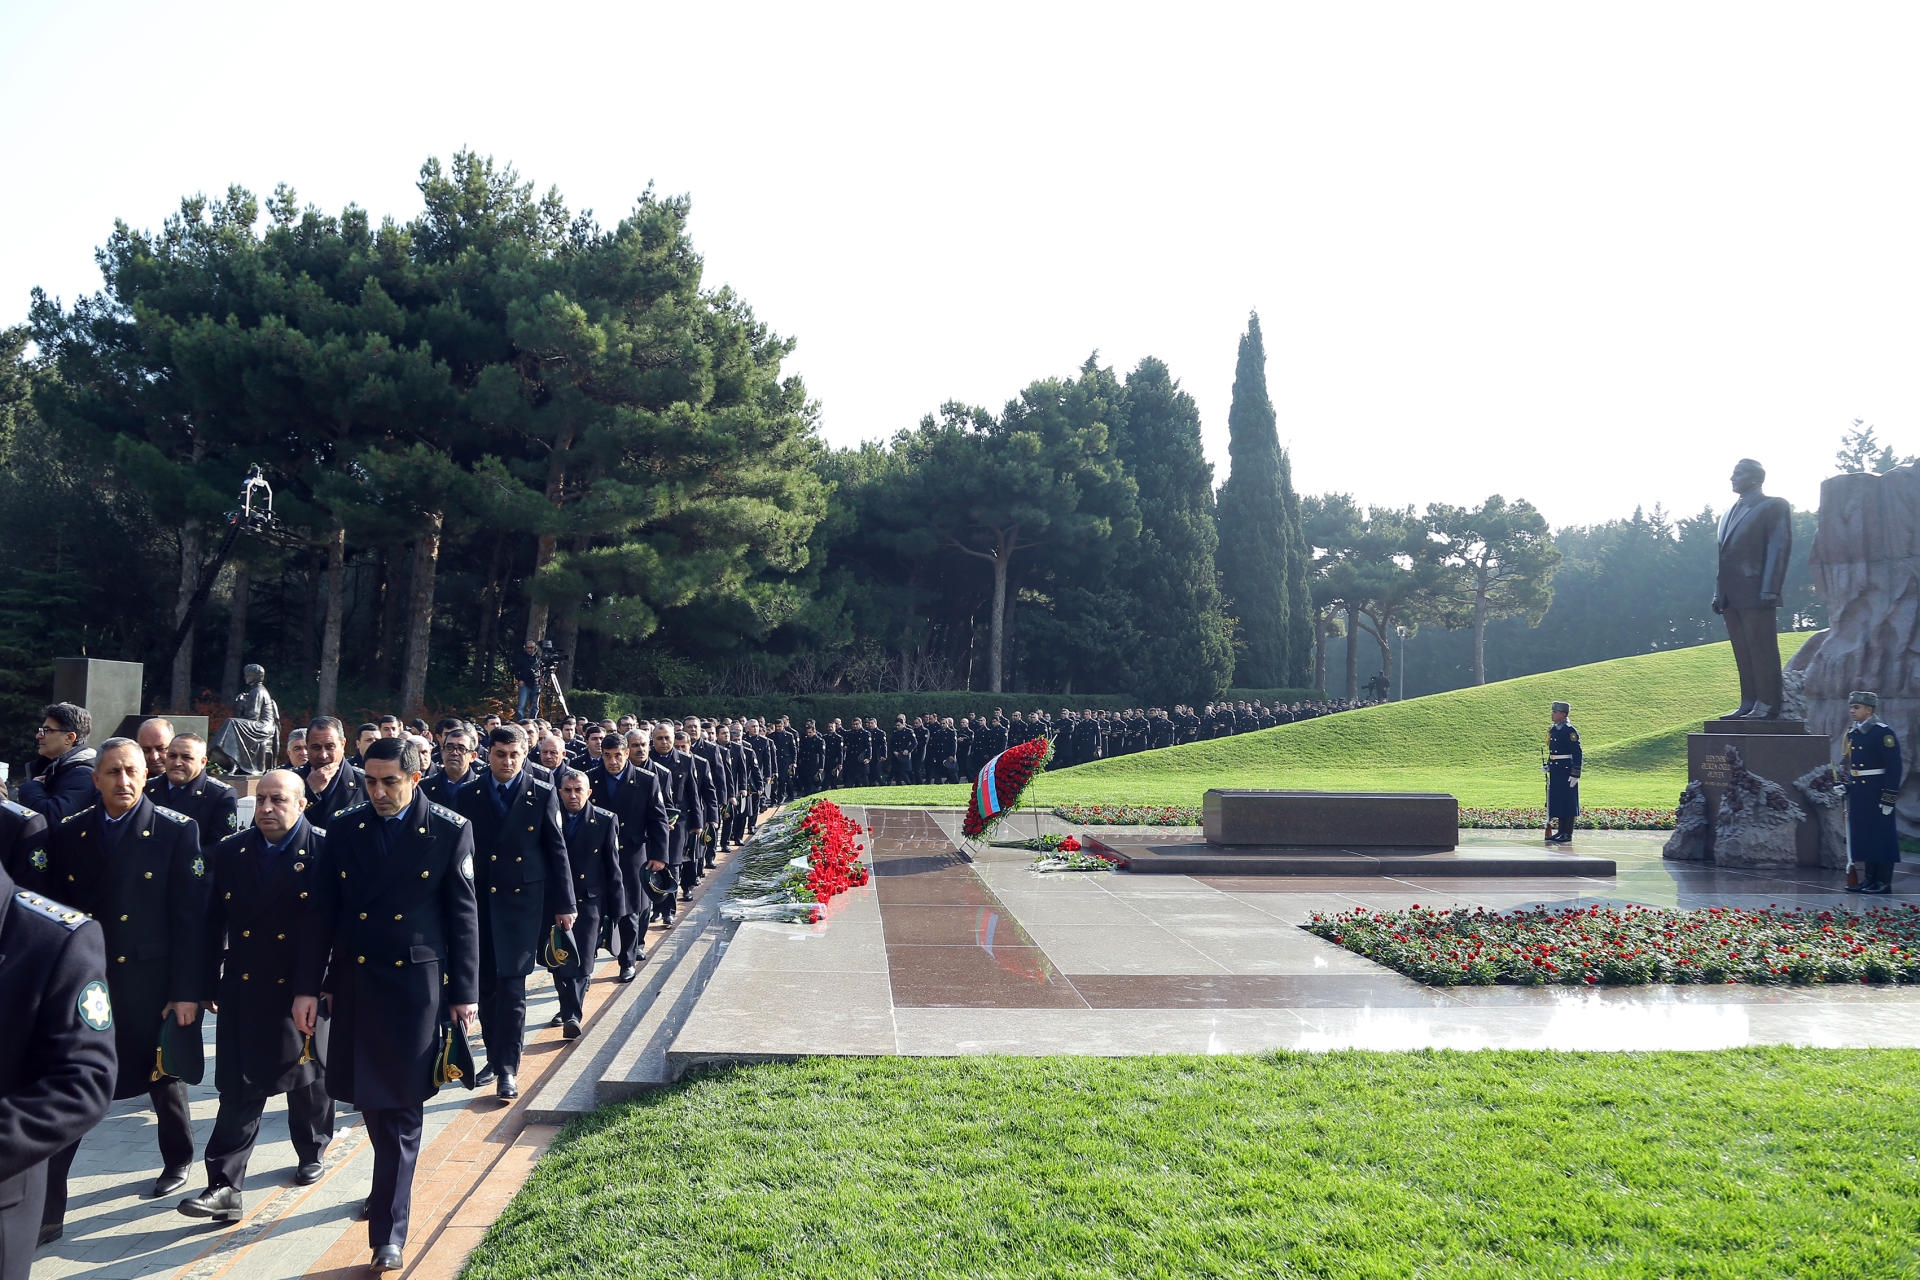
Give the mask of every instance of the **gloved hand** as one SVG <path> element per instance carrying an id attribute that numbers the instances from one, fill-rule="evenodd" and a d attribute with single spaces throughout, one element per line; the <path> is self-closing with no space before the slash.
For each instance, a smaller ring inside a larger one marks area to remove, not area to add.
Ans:
<path id="1" fill-rule="evenodd" d="M 1569 778 L 1569 785 L 1575 788 L 1579 785 L 1580 778 L 1576 775 Z"/>
<path id="2" fill-rule="evenodd" d="M 1885 804 L 1880 806 L 1880 811 L 1882 815 L 1891 815 L 1894 811 L 1894 806 Z"/>

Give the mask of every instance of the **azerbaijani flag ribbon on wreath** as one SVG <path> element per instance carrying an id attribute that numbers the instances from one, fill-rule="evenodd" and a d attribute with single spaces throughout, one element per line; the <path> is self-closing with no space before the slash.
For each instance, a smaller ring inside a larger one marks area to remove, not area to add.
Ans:
<path id="1" fill-rule="evenodd" d="M 987 761 L 976 776 L 968 809 L 963 824 L 963 834 L 970 838 L 981 836 L 1009 812 L 1016 808 L 1026 787 L 1039 772 L 1043 771 L 1053 752 L 1053 743 L 1040 736 L 1010 748 Z"/>

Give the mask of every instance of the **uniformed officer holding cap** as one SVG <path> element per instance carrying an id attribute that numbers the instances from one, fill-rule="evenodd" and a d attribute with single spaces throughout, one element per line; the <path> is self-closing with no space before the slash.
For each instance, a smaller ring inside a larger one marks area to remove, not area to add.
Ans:
<path id="1" fill-rule="evenodd" d="M 1547 843 L 1567 844 L 1572 842 L 1574 824 L 1579 812 L 1578 786 L 1582 767 L 1583 755 L 1578 732 L 1569 722 L 1570 704 L 1557 700 L 1551 704 L 1552 723 L 1549 729 L 1543 768 L 1547 778 L 1547 812 L 1549 828 L 1545 837 Z"/>
<path id="2" fill-rule="evenodd" d="M 1854 722 L 1846 734 L 1846 757 L 1840 777 L 1846 794 L 1849 861 L 1863 865 L 1859 883 L 1848 887 L 1849 893 L 1890 894 L 1893 865 L 1900 860 L 1895 810 L 1901 784 L 1902 764 L 1900 747 L 1892 728 L 1877 718 L 1877 695 L 1869 690 L 1849 693 L 1849 709 Z"/>

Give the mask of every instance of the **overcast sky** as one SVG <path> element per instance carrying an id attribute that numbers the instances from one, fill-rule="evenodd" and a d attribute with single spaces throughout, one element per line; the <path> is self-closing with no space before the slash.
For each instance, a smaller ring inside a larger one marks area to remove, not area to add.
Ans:
<path id="1" fill-rule="evenodd" d="M 1220 481 L 1236 339 L 1256 308 L 1267 332 L 1269 385 L 1301 491 L 1347 490 L 1366 503 L 1472 502 L 1491 492 L 1530 499 L 1557 525 L 1607 519 L 1658 502 L 1683 513 L 1725 504 L 1731 462 L 1748 453 L 1770 468 L 1769 490 L 1812 506 L 1839 436 L 1857 416 L 1898 447 L 1920 453 L 1920 216 L 1916 218 L 1920 8 L 1670 3 L 1640 5 L 1010 5 L 837 7 L 655 4 L 11 5 L 0 8 L 6 199 L 0 202 L 0 323 L 23 317 L 32 285 L 68 299 L 99 286 L 92 255 L 116 219 L 156 227 L 186 193 L 291 183 L 306 202 L 412 217 L 420 162 L 468 145 L 613 223 L 646 186 L 689 195 L 708 285 L 731 285 L 787 336 L 834 444 L 887 437 L 950 397 L 997 407 L 1033 378 L 1073 372 L 1091 351 L 1122 370 L 1159 355 L 1197 400 Z"/>

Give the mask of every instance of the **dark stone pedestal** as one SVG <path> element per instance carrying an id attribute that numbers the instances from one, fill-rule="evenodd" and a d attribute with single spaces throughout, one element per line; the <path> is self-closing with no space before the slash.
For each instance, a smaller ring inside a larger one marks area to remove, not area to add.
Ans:
<path id="1" fill-rule="evenodd" d="M 1792 796 L 1795 781 L 1813 769 L 1827 766 L 1832 760 L 1831 741 L 1826 735 L 1808 734 L 1803 721 L 1782 719 L 1767 721 L 1706 721 L 1703 732 L 1687 734 L 1689 780 L 1699 782 L 1706 797 L 1709 819 L 1715 816 L 1728 778 L 1727 747 L 1736 747 L 1748 771 L 1784 787 Z M 1820 838 L 1817 824 L 1812 818 L 1797 825 L 1796 846 L 1798 866 L 1820 866 Z"/>
<path id="2" fill-rule="evenodd" d="M 1207 841 L 1215 845 L 1283 846 L 1298 849 L 1356 850 L 1394 849 L 1426 852 L 1452 850 L 1458 842 L 1458 801 L 1449 794 L 1230 790 L 1208 789 L 1203 798 L 1203 827 Z"/>
<path id="3" fill-rule="evenodd" d="M 93 727 L 88 740 L 93 746 L 113 736 L 132 736 L 141 718 L 143 664 L 86 658 L 56 658 L 52 701 L 73 703 L 88 709 Z"/>

